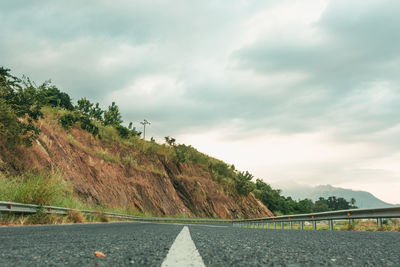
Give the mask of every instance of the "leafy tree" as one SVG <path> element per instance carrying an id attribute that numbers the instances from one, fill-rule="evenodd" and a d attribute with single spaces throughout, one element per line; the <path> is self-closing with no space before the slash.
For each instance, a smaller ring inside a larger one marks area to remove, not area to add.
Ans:
<path id="1" fill-rule="evenodd" d="M 235 182 L 236 188 L 238 193 L 242 195 L 247 195 L 254 190 L 256 186 L 255 185 L 251 180 L 255 177 L 247 171 L 245 172 L 238 172 L 235 177 Z"/>
<path id="2" fill-rule="evenodd" d="M 316 201 L 313 207 L 313 211 L 316 212 L 320 212 L 329 211 L 329 206 L 327 200 L 326 200 L 322 197 L 320 197 L 319 200 Z"/>
<path id="3" fill-rule="evenodd" d="M 108 110 L 104 112 L 104 125 L 111 125 L 115 126 L 119 125 L 123 122 L 122 119 L 119 109 L 119 107 L 114 103 L 116 102 L 112 102 L 112 105 L 108 107 Z"/>
<path id="4" fill-rule="evenodd" d="M 94 104 L 84 97 L 77 101 L 77 104 L 76 109 L 80 111 L 83 114 L 88 116 L 93 119 L 100 121 L 103 121 L 103 114 L 104 112 L 100 107 L 99 103 Z"/>
<path id="5" fill-rule="evenodd" d="M 84 97 L 77 101 L 77 108 L 82 114 L 89 115 L 93 107 L 93 103 L 92 103 Z"/>
<path id="6" fill-rule="evenodd" d="M 86 115 L 91 118 L 99 121 L 103 121 L 103 114 L 104 112 L 100 107 L 99 103 L 95 103 L 97 104 L 95 105 L 89 101 L 89 100 L 84 97 L 77 101 L 77 104 L 76 109 L 80 111 L 82 114 Z"/>
<path id="7" fill-rule="evenodd" d="M 22 81 L 9 73 L 10 70 L 0 67 L 0 137 L 3 143 L 10 147 L 14 147 L 23 144 L 31 146 L 33 141 L 37 138 L 41 130 L 35 126 L 33 123 L 43 116 L 37 94 L 36 90 L 33 86 L 23 87 Z"/>
<path id="8" fill-rule="evenodd" d="M 280 190 L 276 190 L 274 189 L 268 184 L 257 178 L 256 183 L 256 188 L 255 193 L 256 197 L 262 201 L 264 205 L 265 205 L 273 212 L 281 211 L 282 209 L 281 201 Z"/>
<path id="9" fill-rule="evenodd" d="M 103 121 L 103 114 L 104 112 L 100 107 L 99 103 L 96 103 L 94 107 L 91 108 L 89 113 L 90 117 L 91 117 L 99 121 Z"/>
<path id="10" fill-rule="evenodd" d="M 69 110 L 73 110 L 74 108 L 70 97 L 67 93 L 63 92 L 60 91 L 55 85 L 51 85 L 51 81 L 47 81 L 41 85 L 37 88 L 37 92 L 38 98 L 39 98 L 42 105 L 45 106 L 60 107 Z M 24 83 L 28 86 L 26 87 L 30 87 L 34 88 L 35 87 L 33 83 L 27 78 Z"/>

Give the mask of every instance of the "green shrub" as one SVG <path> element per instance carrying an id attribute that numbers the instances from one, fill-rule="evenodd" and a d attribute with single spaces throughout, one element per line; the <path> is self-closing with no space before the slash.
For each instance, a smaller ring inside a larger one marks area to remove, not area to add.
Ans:
<path id="1" fill-rule="evenodd" d="M 236 174 L 234 179 L 236 187 L 238 194 L 244 195 L 248 195 L 251 192 L 256 188 L 256 185 L 250 180 L 252 180 L 254 176 L 252 175 L 247 171 L 245 172 L 239 172 Z"/>
<path id="2" fill-rule="evenodd" d="M 82 129 L 87 131 L 93 134 L 93 136 L 98 136 L 99 134 L 99 129 L 92 121 L 88 116 L 82 115 L 79 119 L 81 126 Z"/>
<path id="3" fill-rule="evenodd" d="M 119 125 L 115 126 L 115 127 L 119 134 L 121 138 L 128 138 L 131 134 L 130 130 L 127 128 L 121 125 Z"/>
<path id="4" fill-rule="evenodd" d="M 72 127 L 79 119 L 71 113 L 68 113 L 63 115 L 59 118 L 59 122 L 62 127 L 67 130 L 68 129 Z"/>

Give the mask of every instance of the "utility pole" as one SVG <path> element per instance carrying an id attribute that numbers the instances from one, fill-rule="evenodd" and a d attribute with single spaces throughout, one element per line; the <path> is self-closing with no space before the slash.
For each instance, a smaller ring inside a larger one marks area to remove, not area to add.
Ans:
<path id="1" fill-rule="evenodd" d="M 144 128 L 144 133 L 143 138 L 145 141 L 145 134 L 146 128 L 146 124 L 150 124 L 149 125 L 152 123 L 148 122 L 145 118 L 142 123 L 141 121 L 140 124 L 142 124 Z"/>

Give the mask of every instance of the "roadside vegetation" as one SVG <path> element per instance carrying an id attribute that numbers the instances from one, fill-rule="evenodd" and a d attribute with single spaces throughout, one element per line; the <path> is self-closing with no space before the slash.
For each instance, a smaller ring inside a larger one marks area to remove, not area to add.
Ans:
<path id="1" fill-rule="evenodd" d="M 19 225 L 42 224 L 56 224 L 73 223 L 96 222 L 104 222 L 115 221 L 116 219 L 110 218 L 101 213 L 108 212 L 125 214 L 139 216 L 152 216 L 152 214 L 144 213 L 134 209 L 126 209 L 105 207 L 100 205 L 93 205 L 93 203 L 87 203 L 74 194 L 72 185 L 62 179 L 60 174 L 56 173 L 48 173 L 44 174 L 32 173 L 26 173 L 22 175 L 14 177 L 4 175 L 0 176 L 0 200 L 20 203 L 33 204 L 41 206 L 49 206 L 66 207 L 77 210 L 72 210 L 68 212 L 67 216 L 63 216 L 54 214 L 48 214 L 41 208 L 36 214 L 30 215 L 26 215 L 3 212 L 0 217 L 0 225 Z M 84 209 L 98 211 L 98 213 L 93 215 L 83 214 L 77 209 Z"/>
<path id="2" fill-rule="evenodd" d="M 134 127 L 132 121 L 125 126 L 118 106 L 114 101 L 104 111 L 98 103 L 93 103 L 84 97 L 78 100 L 76 104 L 72 103 L 70 96 L 49 82 L 37 85 L 28 78 L 18 78 L 12 75 L 9 70 L 0 66 L 0 150 L 12 150 L 19 146 L 31 146 L 38 138 L 40 134 L 40 129 L 37 122 L 41 118 L 47 116 L 58 123 L 67 133 L 68 140 L 72 143 L 78 143 L 69 132 L 74 128 L 79 128 L 92 134 L 94 138 L 101 139 L 103 143 L 111 145 L 117 143 L 138 152 L 166 162 L 173 162 L 179 170 L 183 164 L 189 163 L 196 164 L 208 171 L 213 180 L 218 183 L 225 194 L 232 196 L 246 196 L 252 193 L 273 212 L 277 215 L 328 211 L 340 209 L 356 208 L 354 201 L 350 203 L 342 198 L 331 197 L 327 199 L 321 198 L 315 202 L 309 199 L 295 200 L 281 195 L 281 190 L 273 188 L 262 180 L 256 178 L 249 172 L 236 170 L 235 166 L 226 163 L 199 152 L 190 145 L 178 144 L 173 137 L 165 136 L 165 143 L 159 145 L 152 137 L 149 142 L 140 138 L 141 132 Z M 17 176 L 6 172 L 0 172 L 0 200 L 75 208 L 100 208 L 86 203 L 74 195 L 72 186 L 65 182 L 58 173 L 21 173 Z M 138 165 L 135 153 L 127 155 L 116 155 L 108 151 L 90 151 L 106 161 L 123 165 L 128 164 L 137 168 L 145 168 Z M 154 166 L 145 166 L 153 172 L 162 173 L 166 170 L 161 170 Z M 70 220 L 81 220 L 76 216 L 70 215 Z M 124 211 L 124 213 L 133 213 L 137 215 L 138 211 Z"/>

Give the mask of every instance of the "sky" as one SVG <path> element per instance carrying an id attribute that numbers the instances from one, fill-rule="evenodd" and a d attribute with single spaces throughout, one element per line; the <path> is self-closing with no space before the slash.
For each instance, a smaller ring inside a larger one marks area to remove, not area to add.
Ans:
<path id="1" fill-rule="evenodd" d="M 0 2 L 0 65 L 11 69 L 13 74 L 19 76 L 26 75 L 39 84 L 50 79 L 57 87 L 71 95 L 74 101 L 86 97 L 93 102 L 100 102 L 104 109 L 114 100 L 120 108 L 125 124 L 132 122 L 139 130 L 143 119 L 150 121 L 146 135 L 162 143 L 165 136 L 172 136 L 180 143 L 191 145 L 205 153 L 223 160 L 241 170 L 246 170 L 278 188 L 300 185 L 314 186 L 324 184 L 359 190 L 365 190 L 390 203 L 400 203 L 400 2 L 396 0 L 253 0 L 224 1 L 144 0 L 33 1 L 14 0 Z"/>

